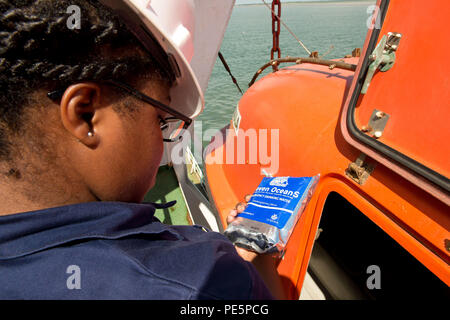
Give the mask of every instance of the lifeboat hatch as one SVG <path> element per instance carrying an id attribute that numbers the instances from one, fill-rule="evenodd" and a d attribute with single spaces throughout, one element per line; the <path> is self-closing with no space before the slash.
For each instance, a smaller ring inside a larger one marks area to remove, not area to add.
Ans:
<path id="1" fill-rule="evenodd" d="M 446 61 L 450 46 L 446 32 L 448 20 L 447 11 L 441 9 L 448 6 L 448 0 L 424 1 L 378 1 L 379 10 L 377 20 L 382 24 L 368 32 L 361 59 L 356 70 L 350 91 L 341 114 L 341 130 L 347 142 L 369 157 L 400 175 L 445 203 L 450 204 L 450 161 L 450 132 L 448 128 L 450 92 L 450 82 L 448 78 L 450 66 L 438 61 Z M 382 130 L 373 130 L 369 122 L 373 120 L 373 110 L 382 110 L 382 114 L 390 117 L 376 118 L 377 124 L 383 124 Z"/>

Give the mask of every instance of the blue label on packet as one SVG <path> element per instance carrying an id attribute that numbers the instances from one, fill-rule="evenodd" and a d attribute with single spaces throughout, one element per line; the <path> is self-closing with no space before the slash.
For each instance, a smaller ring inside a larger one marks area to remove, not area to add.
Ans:
<path id="1" fill-rule="evenodd" d="M 292 214 L 296 214 L 300 203 L 305 197 L 311 183 L 312 177 L 302 177 L 298 178 L 294 177 L 265 177 L 262 181 L 254 193 L 246 209 L 238 216 L 252 220 L 262 222 L 276 227 L 281 230 L 286 224 Z"/>

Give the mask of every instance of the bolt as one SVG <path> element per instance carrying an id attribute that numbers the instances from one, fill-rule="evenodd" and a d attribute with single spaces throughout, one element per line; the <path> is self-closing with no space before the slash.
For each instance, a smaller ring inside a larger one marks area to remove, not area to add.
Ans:
<path id="1" fill-rule="evenodd" d="M 376 113 L 376 117 L 380 119 L 380 118 L 384 117 L 385 114 L 383 113 L 385 112 L 379 111 L 377 112 Z"/>
<path id="2" fill-rule="evenodd" d="M 382 136 L 382 132 L 380 131 L 376 131 L 374 134 L 375 138 L 380 138 Z"/>
<path id="3" fill-rule="evenodd" d="M 361 127 L 361 131 L 363 132 L 366 132 L 370 131 L 370 127 L 365 125 Z"/>

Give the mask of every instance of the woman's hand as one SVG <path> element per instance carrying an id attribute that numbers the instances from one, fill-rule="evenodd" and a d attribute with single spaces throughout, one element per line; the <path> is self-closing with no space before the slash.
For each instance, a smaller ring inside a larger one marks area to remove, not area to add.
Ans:
<path id="1" fill-rule="evenodd" d="M 286 299 L 286 297 L 280 278 L 277 271 L 277 260 L 269 255 L 255 253 L 255 252 L 236 246 L 235 247 L 239 255 L 245 260 L 252 263 L 256 268 L 269 289 L 276 299 Z M 247 206 L 250 200 L 252 195 L 246 195 L 244 198 L 244 202 L 239 202 L 234 209 L 230 211 L 226 219 L 228 224 L 232 223 L 232 222 L 242 218 L 236 216 L 243 212 Z"/>
<path id="2" fill-rule="evenodd" d="M 244 198 L 244 202 L 240 202 L 236 204 L 235 208 L 231 210 L 230 211 L 227 217 L 227 223 L 229 224 L 233 222 L 234 221 L 241 219 L 242 218 L 237 217 L 237 215 L 243 212 L 247 206 L 249 201 L 250 201 L 252 195 L 246 195 Z M 258 256 L 258 254 L 252 251 L 244 249 L 238 246 L 235 246 L 236 249 L 239 255 L 245 260 L 251 262 Z"/>
<path id="3" fill-rule="evenodd" d="M 231 210 L 230 211 L 228 216 L 227 217 L 227 223 L 229 224 L 237 219 L 238 219 L 237 215 L 243 212 L 247 206 L 247 205 L 250 200 L 252 196 L 252 195 L 249 194 L 244 197 L 244 202 L 239 202 L 235 207 L 235 209 Z"/>

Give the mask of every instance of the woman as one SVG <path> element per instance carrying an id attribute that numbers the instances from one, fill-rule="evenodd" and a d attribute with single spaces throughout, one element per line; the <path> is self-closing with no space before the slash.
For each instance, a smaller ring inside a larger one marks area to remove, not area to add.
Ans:
<path id="1" fill-rule="evenodd" d="M 89 0 L 52 1 L 48 0 L 23 1 L 0 1 L 1 18 L 0 23 L 0 82 L 1 86 L 0 109 L 0 252 L 0 299 L 259 299 L 272 297 L 266 286 L 270 287 L 275 296 L 280 297 L 281 289 L 272 260 L 240 249 L 240 255 L 258 267 L 266 283 L 260 278 L 253 265 L 243 260 L 223 235 L 195 227 L 162 225 L 153 215 L 156 205 L 140 203 L 146 193 L 153 185 L 162 154 L 164 133 L 168 121 L 175 119 L 186 121 L 178 110 L 171 109 L 169 92 L 175 78 L 172 70 L 163 65 L 155 52 L 148 52 L 110 8 Z M 67 7 L 75 5 L 81 9 L 81 29 L 67 28 Z M 237 215 L 235 211 L 230 214 L 230 221 Z"/>

